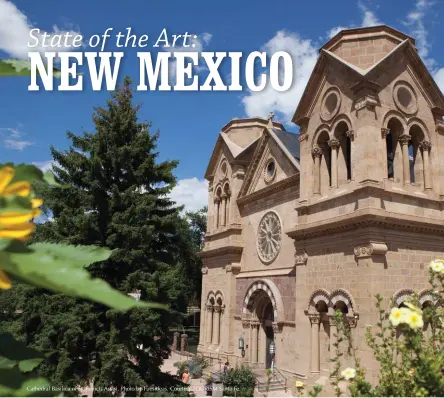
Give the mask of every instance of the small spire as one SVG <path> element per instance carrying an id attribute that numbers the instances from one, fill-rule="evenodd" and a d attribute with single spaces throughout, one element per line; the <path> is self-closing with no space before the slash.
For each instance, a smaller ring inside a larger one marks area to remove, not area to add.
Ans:
<path id="1" fill-rule="evenodd" d="M 275 116 L 276 115 L 272 112 L 270 112 L 268 116 L 268 122 L 269 126 L 273 127 L 273 120 Z"/>

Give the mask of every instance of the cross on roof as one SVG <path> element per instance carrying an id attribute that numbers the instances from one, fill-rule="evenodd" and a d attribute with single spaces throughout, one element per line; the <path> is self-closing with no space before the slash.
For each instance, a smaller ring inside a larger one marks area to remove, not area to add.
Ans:
<path id="1" fill-rule="evenodd" d="M 273 112 L 270 112 L 268 116 L 268 120 L 271 121 L 274 119 L 275 115 Z"/>

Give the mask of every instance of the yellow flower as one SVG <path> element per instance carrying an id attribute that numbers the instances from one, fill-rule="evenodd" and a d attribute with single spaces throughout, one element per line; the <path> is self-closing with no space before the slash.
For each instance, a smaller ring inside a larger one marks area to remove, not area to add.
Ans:
<path id="1" fill-rule="evenodd" d="M 424 324 L 423 319 L 421 314 L 415 311 L 408 311 L 408 312 L 405 319 L 405 323 L 412 329 L 418 329 L 422 328 Z"/>
<path id="2" fill-rule="evenodd" d="M 406 301 L 403 304 L 407 307 L 412 311 L 416 312 L 420 314 L 422 314 L 422 310 L 415 306 L 413 304 Z"/>
<path id="3" fill-rule="evenodd" d="M 346 380 L 349 380 L 355 378 L 356 374 L 356 370 L 353 368 L 347 368 L 341 372 L 341 376 Z"/>
<path id="4" fill-rule="evenodd" d="M 40 215 L 41 211 L 37 208 L 43 204 L 41 199 L 31 199 L 31 205 L 32 209 L 20 211 L 8 212 L 0 213 L 0 239 L 13 239 L 26 240 L 34 230 L 35 226 L 32 220 Z M 0 196 L 5 197 L 15 196 L 28 197 L 31 193 L 31 186 L 29 182 L 25 181 L 17 182 L 10 184 L 14 177 L 15 172 L 12 167 L 5 167 L 0 170 Z M 0 289 L 9 289 L 11 286 L 11 282 L 6 274 L 0 269 Z"/>
<path id="5" fill-rule="evenodd" d="M 406 312 L 406 308 L 402 308 L 394 307 L 393 309 L 392 307 L 389 317 L 389 319 L 392 325 L 396 327 L 397 326 L 401 323 L 405 323 Z"/>
<path id="6" fill-rule="evenodd" d="M 429 267 L 436 273 L 444 273 L 444 260 L 440 259 L 438 259 L 430 262 Z"/>
<path id="7" fill-rule="evenodd" d="M 304 383 L 301 381 L 297 380 L 296 383 L 296 388 L 297 388 L 299 389 L 304 387 Z"/>

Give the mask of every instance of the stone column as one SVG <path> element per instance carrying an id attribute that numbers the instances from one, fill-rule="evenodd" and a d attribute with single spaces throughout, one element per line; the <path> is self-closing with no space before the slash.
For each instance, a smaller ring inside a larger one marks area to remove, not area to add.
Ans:
<path id="1" fill-rule="evenodd" d="M 225 226 L 226 224 L 226 218 L 227 212 L 226 214 L 227 206 L 227 195 L 224 193 L 222 196 L 221 205 L 222 209 L 222 213 L 221 218 L 220 225 Z"/>
<path id="2" fill-rule="evenodd" d="M 176 351 L 178 347 L 179 334 L 180 336 L 179 332 L 174 332 L 173 338 L 173 342 L 172 349 L 174 351 Z"/>
<path id="3" fill-rule="evenodd" d="M 188 335 L 186 334 L 182 334 L 181 337 L 181 342 L 180 351 L 183 352 L 187 351 L 188 349 Z"/>
<path id="4" fill-rule="evenodd" d="M 422 149 L 423 158 L 424 170 L 423 168 L 424 176 L 424 188 L 427 189 L 432 189 L 431 180 L 430 167 L 429 154 L 431 147 L 431 143 L 427 141 L 423 141 L 420 145 L 421 151 Z"/>
<path id="5" fill-rule="evenodd" d="M 383 158 L 384 156 L 385 172 L 385 177 L 383 178 L 388 178 L 389 170 L 387 148 L 387 139 L 386 141 L 387 136 L 390 132 L 391 131 L 387 128 L 381 128 L 381 136 L 383 140 L 384 153 Z M 394 167 L 394 166 L 395 165 L 391 166 Z"/>
<path id="6" fill-rule="evenodd" d="M 230 223 L 230 208 L 231 204 L 230 202 L 231 196 L 231 192 L 232 191 L 228 190 L 226 200 L 225 218 L 225 225 L 229 225 Z"/>
<path id="7" fill-rule="evenodd" d="M 216 229 L 219 227 L 220 223 L 220 211 L 219 213 L 220 207 L 220 200 L 217 196 L 214 200 L 214 229 Z"/>
<path id="8" fill-rule="evenodd" d="M 257 363 L 258 361 L 258 333 L 259 325 L 255 322 L 256 323 L 252 323 L 252 361 L 253 363 Z"/>
<path id="9" fill-rule="evenodd" d="M 328 140 L 328 144 L 331 149 L 331 187 L 336 188 L 338 185 L 338 167 L 337 165 L 338 151 L 340 144 L 339 140 L 335 139 Z"/>
<path id="10" fill-rule="evenodd" d="M 314 159 L 314 164 L 313 185 L 313 193 L 316 194 L 320 194 L 321 192 L 321 179 L 320 166 L 320 162 L 322 154 L 322 152 L 321 148 L 317 147 L 316 147 L 312 149 L 312 155 Z"/>
<path id="11" fill-rule="evenodd" d="M 311 372 L 316 374 L 320 374 L 320 340 L 319 336 L 320 324 L 320 314 L 309 314 L 309 318 L 311 323 Z"/>
<path id="12" fill-rule="evenodd" d="M 402 149 L 403 171 L 403 175 L 404 183 L 406 184 L 410 184 L 410 165 L 408 151 L 408 145 L 411 139 L 410 135 L 404 134 L 399 137 L 399 142 L 401 143 Z"/>
<path id="13" fill-rule="evenodd" d="M 213 325 L 212 344 L 215 345 L 219 345 L 220 335 L 220 307 L 215 305 L 214 309 L 213 320 Z"/>
<path id="14" fill-rule="evenodd" d="M 336 355 L 336 347 L 335 345 L 337 341 L 337 327 L 335 317 L 336 316 L 332 315 L 330 317 L 329 315 L 330 335 L 330 360 L 331 360 L 335 359 Z M 334 370 L 335 364 L 334 362 L 331 362 L 331 366 L 330 370 L 331 372 Z"/>
<path id="15" fill-rule="evenodd" d="M 207 305 L 207 312 L 206 331 L 206 341 L 208 345 L 210 345 L 212 341 L 212 337 L 213 317 L 213 308 L 211 305 Z"/>

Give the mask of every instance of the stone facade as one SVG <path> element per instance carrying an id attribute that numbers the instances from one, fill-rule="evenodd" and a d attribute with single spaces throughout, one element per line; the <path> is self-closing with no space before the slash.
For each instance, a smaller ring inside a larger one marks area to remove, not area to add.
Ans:
<path id="1" fill-rule="evenodd" d="M 386 26 L 342 31 L 320 49 L 320 56 L 292 121 L 301 128 L 299 134 L 288 133 L 280 123 L 256 118 L 230 121 L 220 132 L 205 177 L 209 180 L 208 227 L 203 253 L 203 273 L 201 331 L 199 351 L 208 356 L 235 364 L 245 362 L 255 367 L 268 367 L 272 361 L 291 388 L 296 380 L 328 385 L 335 331 L 334 310 L 341 310 L 352 328 L 352 335 L 362 362 L 371 378 L 377 375 L 377 364 L 365 342 L 365 326 L 377 323 L 374 295 L 380 292 L 387 307 L 393 298 L 398 306 L 412 293 L 417 293 L 422 304 L 429 302 L 427 265 L 432 259 L 444 256 L 444 97 L 417 54 L 414 39 Z M 275 357 L 269 355 L 271 342 L 275 343 Z M 244 340 L 244 352 L 237 347 L 240 338 Z M 345 355 L 343 366 L 352 360 Z"/>

